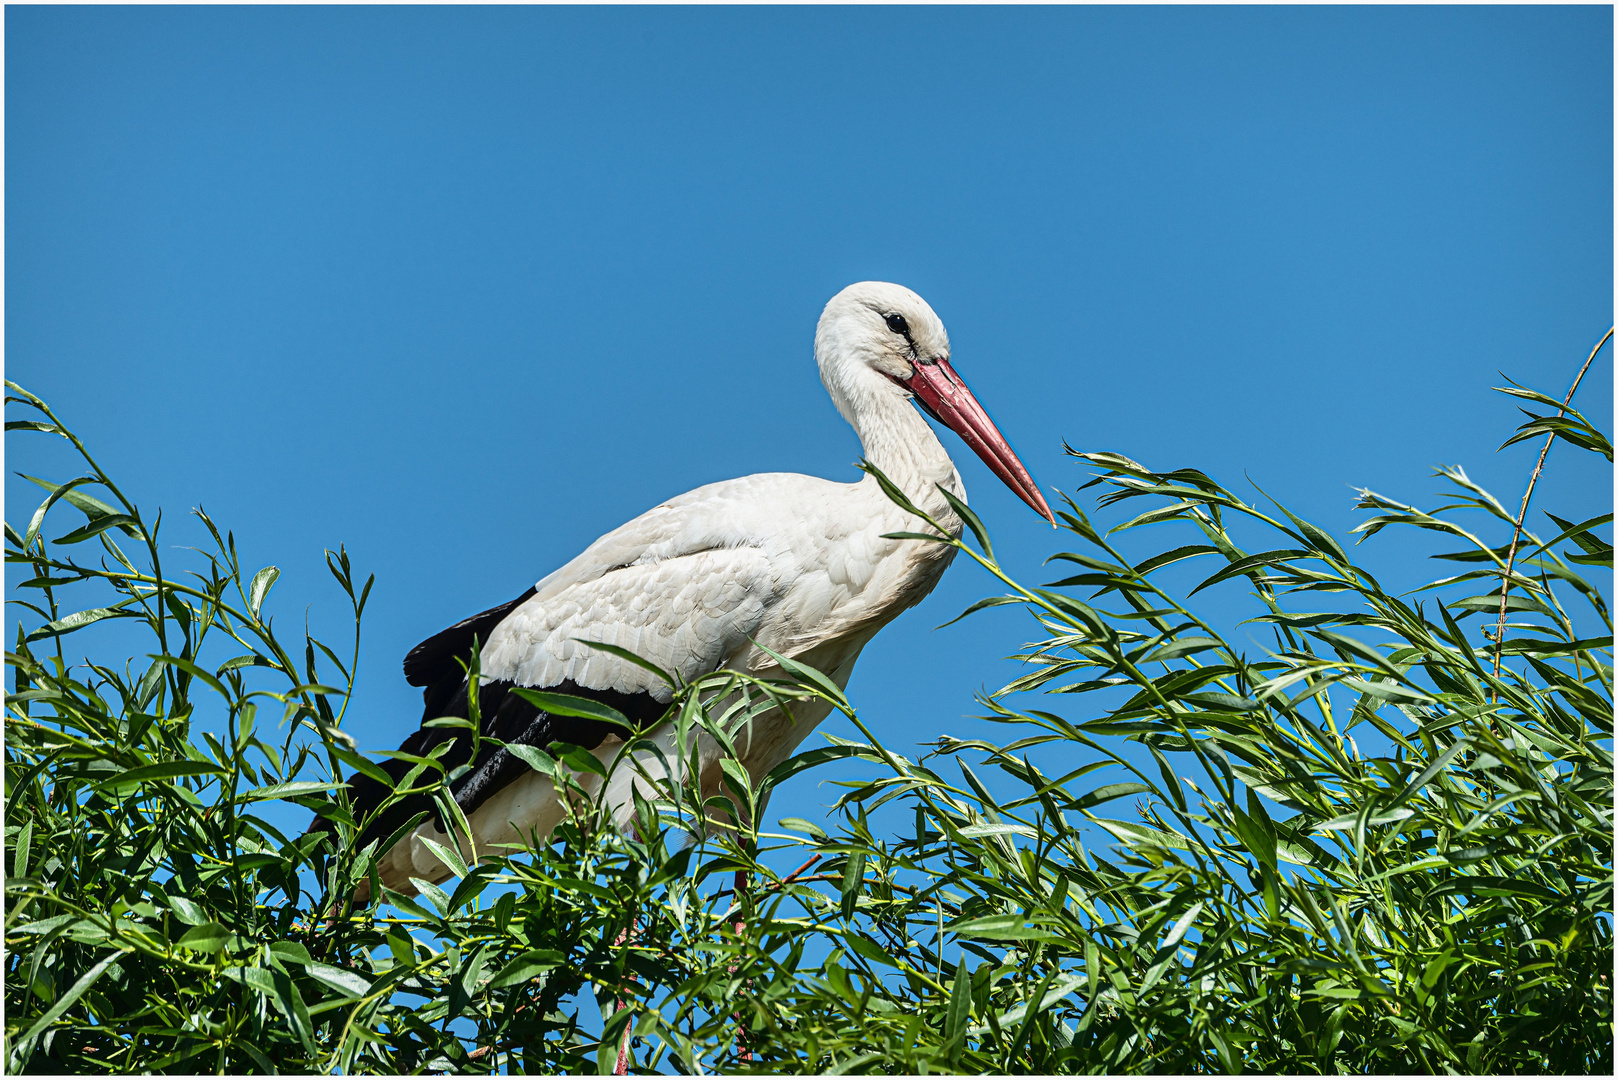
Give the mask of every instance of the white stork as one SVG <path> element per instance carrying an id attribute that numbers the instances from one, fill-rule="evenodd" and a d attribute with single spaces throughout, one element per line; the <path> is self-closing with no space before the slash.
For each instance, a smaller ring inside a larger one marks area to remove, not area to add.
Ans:
<path id="1" fill-rule="evenodd" d="M 557 740 L 584 746 L 608 764 L 621 744 L 620 730 L 602 722 L 550 715 L 508 690 L 525 686 L 600 700 L 643 727 L 662 717 L 672 690 L 649 671 L 580 642 L 620 645 L 689 682 L 723 667 L 769 678 L 780 669 L 754 642 L 814 667 L 844 687 L 862 648 L 880 628 L 932 591 L 955 551 L 944 544 L 884 538 L 884 534 L 916 529 L 916 521 L 887 498 L 872 477 L 846 483 L 776 472 L 710 484 L 668 501 L 609 533 L 514 600 L 461 622 L 415 647 L 403 662 L 408 683 L 424 687 L 424 719 L 468 716 L 466 661 L 475 638 L 481 643 L 479 701 L 483 732 L 505 742 L 544 747 Z M 838 410 L 858 433 L 866 458 L 922 508 L 958 535 L 962 525 L 937 487 L 965 499 L 960 475 L 933 430 L 911 403 L 957 433 L 1013 491 L 1048 520 L 1052 513 L 1024 467 L 951 365 L 946 329 L 928 304 L 906 287 L 866 281 L 841 290 L 826 306 L 816 329 L 815 349 L 820 375 Z M 441 759 L 446 769 L 469 766 L 450 786 L 477 843 L 458 847 L 469 863 L 494 848 L 548 835 L 564 814 L 550 778 L 489 743 L 475 762 L 466 728 L 423 727 L 403 743 L 402 751 L 421 756 L 448 739 L 457 742 Z M 756 783 L 787 757 L 830 710 L 824 702 L 805 702 L 754 721 L 750 736 L 740 741 L 742 764 Z M 421 839 L 456 846 L 431 818 L 378 858 L 380 881 L 403 894 L 415 895 L 414 877 L 436 884 L 452 873 Z M 432 803 L 418 795 L 388 809 L 361 835 L 360 844 L 387 837 Z M 356 819 L 374 810 L 388 793 L 376 780 L 358 774 L 350 779 Z M 633 813 L 630 784 L 619 771 L 606 795 L 621 828 Z M 717 792 L 719 772 L 701 757 L 704 794 Z M 410 768 L 402 759 L 381 765 L 397 780 Z M 600 778 L 583 775 L 580 783 L 593 793 Z"/>

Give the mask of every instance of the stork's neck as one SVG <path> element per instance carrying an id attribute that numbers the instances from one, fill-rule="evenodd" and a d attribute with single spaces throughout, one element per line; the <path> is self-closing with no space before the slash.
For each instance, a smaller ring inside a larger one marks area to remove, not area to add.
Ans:
<path id="1" fill-rule="evenodd" d="M 916 505 L 958 534 L 961 523 L 938 490 L 939 484 L 964 501 L 965 493 L 959 474 L 935 432 L 908 398 L 886 386 L 877 386 L 851 402 L 852 422 L 861 440 L 866 459 L 904 492 Z M 875 487 L 874 478 L 864 481 Z"/>

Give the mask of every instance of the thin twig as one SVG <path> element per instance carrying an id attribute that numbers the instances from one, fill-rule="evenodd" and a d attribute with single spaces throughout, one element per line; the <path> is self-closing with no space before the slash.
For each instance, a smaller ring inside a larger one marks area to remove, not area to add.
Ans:
<path id="1" fill-rule="evenodd" d="M 792 882 L 801 874 L 809 869 L 822 859 L 822 855 L 818 854 L 812 857 L 797 869 L 770 887 L 772 891 Z"/>
<path id="2" fill-rule="evenodd" d="M 1508 596 L 1515 557 L 1524 528 L 1530 500 L 1545 463 L 1550 448 L 1556 436 L 1554 431 L 1547 435 L 1525 492 L 1509 549 L 1502 583 L 1500 607 L 1496 631 L 1493 675 L 1497 680 L 1500 675 Z M 1609 328 L 1582 366 L 1557 414 L 1559 418 L 1564 415 L 1585 374 L 1604 345 L 1613 337 L 1614 328 Z"/>

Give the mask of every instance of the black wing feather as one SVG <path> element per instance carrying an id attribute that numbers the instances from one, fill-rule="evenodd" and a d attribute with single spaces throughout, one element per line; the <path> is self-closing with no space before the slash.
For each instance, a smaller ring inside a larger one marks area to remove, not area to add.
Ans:
<path id="1" fill-rule="evenodd" d="M 420 643 L 408 652 L 402 664 L 407 684 L 432 689 L 447 680 L 457 683 L 462 672 L 461 662 L 468 660 L 474 636 L 481 642 L 487 642 L 493 629 L 517 607 L 536 594 L 536 588 L 530 587 L 519 597 L 463 620 Z"/>

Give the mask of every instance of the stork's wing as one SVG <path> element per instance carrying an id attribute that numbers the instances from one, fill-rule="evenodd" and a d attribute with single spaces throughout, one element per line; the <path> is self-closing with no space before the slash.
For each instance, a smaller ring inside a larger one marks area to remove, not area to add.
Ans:
<path id="1" fill-rule="evenodd" d="M 586 688 L 648 695 L 667 704 L 672 689 L 646 669 L 583 643 L 600 642 L 629 650 L 685 681 L 707 673 L 745 645 L 778 593 L 773 567 L 765 553 L 753 547 L 711 549 L 618 567 L 592 580 L 578 582 L 550 596 L 541 594 L 515 607 L 493 630 L 482 653 L 483 677 L 529 687 L 550 687 L 567 680 Z"/>
<path id="2" fill-rule="evenodd" d="M 407 684 L 424 688 L 425 720 L 441 714 L 437 710 L 446 704 L 465 680 L 465 672 L 474 642 L 487 643 L 494 628 L 515 608 L 533 596 L 536 590 L 531 587 L 519 597 L 456 623 L 411 649 L 404 659 L 403 668 Z"/>
<path id="3" fill-rule="evenodd" d="M 463 621 L 416 647 L 407 659 L 407 679 L 425 687 L 423 722 L 443 716 L 468 717 L 470 710 L 462 662 L 469 659 L 474 634 L 481 640 L 480 732 L 501 742 L 543 746 L 559 740 L 593 749 L 614 731 L 605 722 L 547 714 L 510 691 L 515 686 L 547 689 L 603 701 L 643 727 L 663 715 L 672 690 L 646 669 L 582 643 L 601 642 L 626 648 L 686 681 L 723 666 L 756 633 L 779 589 L 768 555 L 755 547 L 717 548 L 614 568 L 562 586 L 553 576 L 519 599 Z M 423 727 L 405 740 L 400 751 L 423 757 L 448 740 L 454 744 L 439 758 L 446 770 L 472 766 L 450 785 L 464 813 L 469 813 L 528 768 L 522 761 L 491 742 L 472 760 L 472 737 L 465 728 Z M 359 845 L 386 837 L 420 811 L 434 812 L 430 797 L 417 796 L 393 805 L 364 831 Z M 368 814 L 388 796 L 387 787 L 366 776 L 349 777 L 355 818 Z M 397 782 L 412 766 L 408 761 L 388 760 L 381 766 Z"/>

